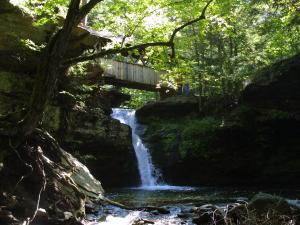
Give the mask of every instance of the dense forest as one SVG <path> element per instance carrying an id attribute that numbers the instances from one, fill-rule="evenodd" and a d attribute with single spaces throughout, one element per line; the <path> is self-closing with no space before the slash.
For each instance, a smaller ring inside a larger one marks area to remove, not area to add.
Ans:
<path id="1" fill-rule="evenodd" d="M 44 225 L 157 224 L 244 224 L 297 225 L 300 220 L 300 190 L 300 2 L 295 0 L 57 0 L 0 0 L 0 224 Z"/>

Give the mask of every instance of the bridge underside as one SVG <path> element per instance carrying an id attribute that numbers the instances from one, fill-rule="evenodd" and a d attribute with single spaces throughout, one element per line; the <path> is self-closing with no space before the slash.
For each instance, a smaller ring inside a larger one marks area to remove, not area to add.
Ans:
<path id="1" fill-rule="evenodd" d="M 141 83 L 130 81 L 125 80 L 117 79 L 113 77 L 103 76 L 102 78 L 105 84 L 108 84 L 113 85 L 117 87 L 124 87 L 134 89 L 143 90 L 153 92 L 159 92 L 161 97 L 163 98 L 176 95 L 176 90 L 172 88 L 161 86 L 162 87 L 157 87 L 156 85 Z"/>

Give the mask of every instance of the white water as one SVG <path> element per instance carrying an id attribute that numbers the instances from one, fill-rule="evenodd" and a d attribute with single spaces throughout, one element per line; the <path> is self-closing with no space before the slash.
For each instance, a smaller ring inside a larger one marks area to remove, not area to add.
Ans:
<path id="1" fill-rule="evenodd" d="M 167 185 L 161 185 L 158 180 L 160 176 L 160 172 L 153 165 L 151 156 L 148 149 L 145 147 L 140 138 L 137 134 L 137 124 L 135 116 L 135 111 L 128 109 L 113 109 L 112 117 L 120 121 L 121 123 L 126 124 L 131 127 L 132 131 L 132 141 L 135 152 L 137 158 L 138 166 L 139 173 L 141 181 L 141 187 L 139 188 L 151 190 L 156 190 L 160 188 L 166 189 Z"/>
<path id="2" fill-rule="evenodd" d="M 151 156 L 149 151 L 146 147 L 142 142 L 142 141 L 138 135 L 138 126 L 135 115 L 135 110 L 129 109 L 119 109 L 115 108 L 117 109 L 113 109 L 112 118 L 119 120 L 122 123 L 127 125 L 131 127 L 132 131 L 132 142 L 135 152 L 138 164 L 138 168 L 141 181 L 141 186 L 134 189 L 141 189 L 149 191 L 162 191 L 166 190 L 183 191 L 187 191 L 195 189 L 187 186 L 173 186 L 165 184 L 160 180 L 162 176 L 157 168 L 153 165 Z"/>

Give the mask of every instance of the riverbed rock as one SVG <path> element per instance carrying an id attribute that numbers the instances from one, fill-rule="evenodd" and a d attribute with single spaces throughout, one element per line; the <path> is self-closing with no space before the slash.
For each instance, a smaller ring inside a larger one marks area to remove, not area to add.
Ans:
<path id="1" fill-rule="evenodd" d="M 283 215 L 291 215 L 294 213 L 293 206 L 288 203 L 284 198 L 277 196 L 261 192 L 252 197 L 248 205 L 249 210 L 254 210 L 259 214 L 266 214 L 268 211 L 273 210 Z"/>
<path id="2" fill-rule="evenodd" d="M 201 225 L 199 224 L 207 224 L 212 221 L 211 216 L 209 213 L 205 213 L 203 214 L 198 217 L 193 219 L 193 223 Z"/>
<path id="3" fill-rule="evenodd" d="M 18 224 L 19 222 L 19 220 L 14 217 L 11 211 L 5 210 L 0 210 L 0 223 L 4 225 Z"/>

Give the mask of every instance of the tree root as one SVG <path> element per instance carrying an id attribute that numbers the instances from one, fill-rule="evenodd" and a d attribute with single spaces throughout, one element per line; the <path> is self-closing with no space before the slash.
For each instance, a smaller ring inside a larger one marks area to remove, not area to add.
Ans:
<path id="1" fill-rule="evenodd" d="M 165 214 L 170 213 L 167 209 L 159 207 L 149 206 L 142 207 L 128 206 L 114 201 L 102 196 L 103 190 L 100 183 L 95 185 L 100 185 L 101 189 L 93 189 L 93 187 L 87 185 L 75 176 L 82 175 L 78 169 L 84 167 L 69 154 L 62 150 L 62 149 L 56 140 L 46 131 L 42 129 L 35 129 L 33 133 L 27 137 L 25 143 L 16 148 L 11 142 L 11 137 L 8 137 L 8 147 L 10 147 L 17 156 L 17 158 L 21 161 L 25 168 L 30 168 L 30 171 L 25 174 L 19 176 L 21 177 L 14 187 L 12 192 L 14 193 L 21 183 L 26 186 L 32 180 L 38 185 L 40 186 L 37 192 L 37 197 L 33 212 L 29 218 L 21 216 L 24 225 L 28 225 L 35 220 L 41 203 L 41 199 L 49 199 L 45 205 L 53 206 L 52 209 L 53 218 L 58 218 L 67 211 L 72 213 L 75 219 L 80 220 L 84 218 L 85 214 L 85 202 L 87 197 L 91 198 L 103 204 L 109 204 L 128 210 L 149 211 L 157 211 L 158 213 Z M 32 195 L 32 190 L 26 190 Z M 18 172 L 22 174 L 22 169 Z M 90 180 L 94 181 L 92 176 Z M 21 190 L 25 187 L 22 186 L 20 190 Z M 46 194 L 44 198 L 41 197 Z"/>

